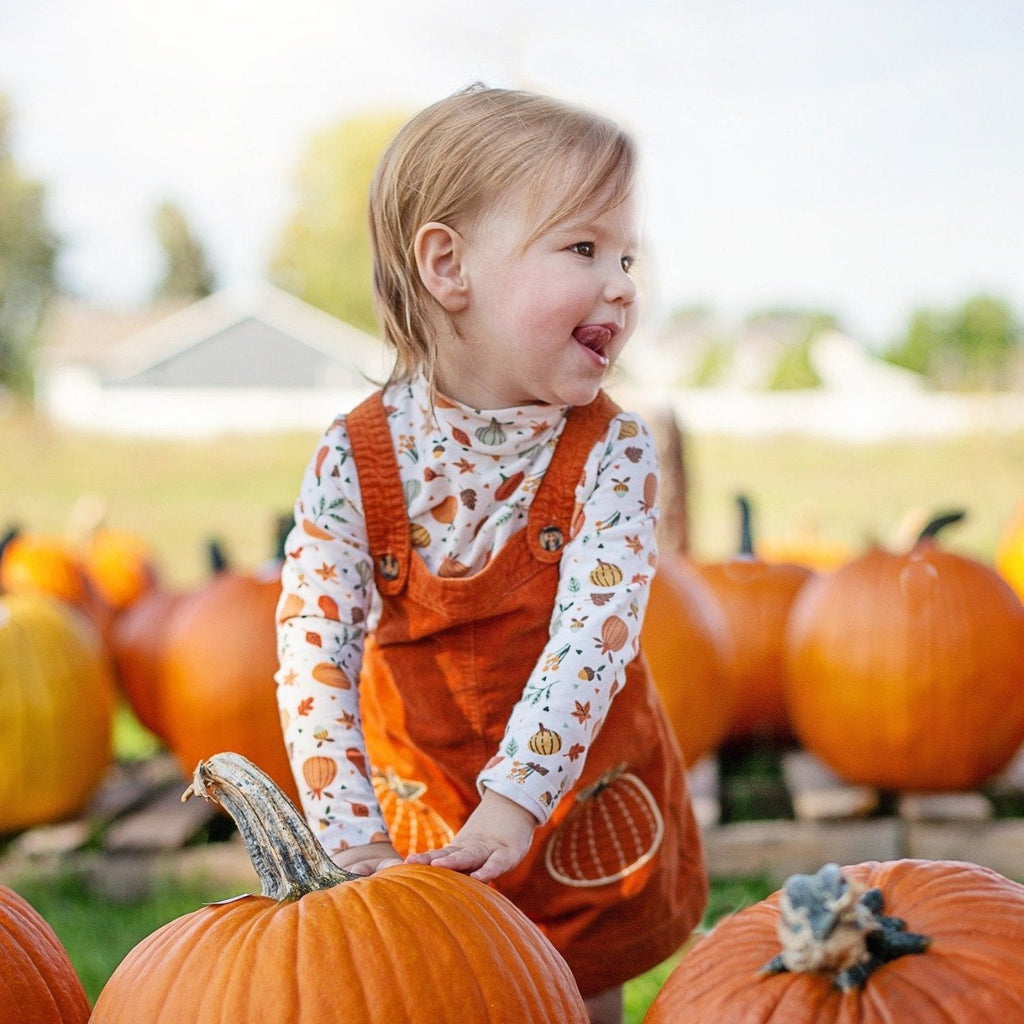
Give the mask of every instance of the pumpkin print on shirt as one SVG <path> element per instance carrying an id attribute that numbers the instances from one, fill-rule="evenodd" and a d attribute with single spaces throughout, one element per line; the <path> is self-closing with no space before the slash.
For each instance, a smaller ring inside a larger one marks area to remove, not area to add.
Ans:
<path id="1" fill-rule="evenodd" d="M 618 414 L 586 462 L 577 489 L 571 532 L 562 551 L 559 583 L 548 642 L 536 665 L 524 673 L 524 688 L 499 746 L 476 780 L 526 807 L 543 823 L 579 777 L 590 745 L 624 679 L 624 666 L 636 656 L 650 578 L 656 566 L 657 469 L 654 443 L 646 424 L 629 414 Z M 364 750 L 359 722 L 358 681 L 365 635 L 375 621 L 375 595 L 359 487 L 343 416 L 328 428 L 305 473 L 295 511 L 296 524 L 286 543 L 279 616 L 277 685 L 287 750 L 300 778 L 310 758 L 329 758 L 337 769 L 333 775 L 317 760 L 314 784 L 301 785 L 305 813 L 330 851 L 365 843 L 388 835 L 380 803 L 409 798 L 410 790 L 388 784 L 384 765 L 364 770 L 350 752 Z M 385 390 L 384 402 L 405 498 L 412 544 L 429 569 L 440 576 L 459 577 L 479 572 L 510 537 L 523 528 L 570 409 L 537 405 L 490 411 L 473 410 L 437 395 L 432 405 L 426 382 L 420 378 Z"/>

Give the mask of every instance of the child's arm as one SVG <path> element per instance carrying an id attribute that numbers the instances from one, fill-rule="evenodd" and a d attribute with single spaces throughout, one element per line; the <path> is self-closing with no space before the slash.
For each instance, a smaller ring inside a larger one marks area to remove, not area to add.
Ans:
<path id="1" fill-rule="evenodd" d="M 657 520 L 657 450 L 649 428 L 639 417 L 621 413 L 611 424 L 608 434 L 592 451 L 576 494 L 580 506 L 572 536 L 562 552 L 556 604 L 550 623 L 549 640 L 528 679 L 495 756 L 478 777 L 478 786 L 493 789 L 531 811 L 538 820 L 545 823 L 563 796 L 579 779 L 594 741 L 617 692 L 625 683 L 626 666 L 638 655 L 641 628 L 657 558 L 655 531 Z"/>
<path id="2" fill-rule="evenodd" d="M 364 864 L 397 856 L 387 843 L 386 827 L 373 788 L 359 717 L 358 690 L 365 626 L 370 607 L 373 575 L 367 548 L 358 482 L 343 420 L 328 429 L 305 473 L 296 505 L 295 524 L 286 542 L 281 595 L 277 613 L 279 666 L 276 678 L 285 742 L 307 820 L 333 858 Z"/>

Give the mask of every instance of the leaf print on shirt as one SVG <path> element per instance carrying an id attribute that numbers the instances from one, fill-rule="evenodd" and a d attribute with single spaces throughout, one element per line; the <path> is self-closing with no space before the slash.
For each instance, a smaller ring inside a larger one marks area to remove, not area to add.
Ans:
<path id="1" fill-rule="evenodd" d="M 591 701 L 583 702 L 575 700 L 575 708 L 571 713 L 572 717 L 576 718 L 581 725 L 586 724 L 591 718 Z"/>
<path id="2" fill-rule="evenodd" d="M 314 506 L 308 510 L 308 516 L 302 522 L 303 532 L 318 539 L 332 540 L 336 538 L 329 528 L 332 524 L 341 525 L 347 524 L 348 521 L 342 513 L 348 503 L 344 497 L 336 497 L 328 501 L 325 495 L 320 495 Z"/>

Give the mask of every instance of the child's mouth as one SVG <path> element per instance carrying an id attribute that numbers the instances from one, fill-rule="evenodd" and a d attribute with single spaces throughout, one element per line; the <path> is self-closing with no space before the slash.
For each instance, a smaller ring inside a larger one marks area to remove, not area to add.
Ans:
<path id="1" fill-rule="evenodd" d="M 576 328 L 573 333 L 574 339 L 590 351 L 602 365 L 608 365 L 609 360 L 604 350 L 615 336 L 616 330 L 615 326 L 600 324 L 587 324 Z"/>

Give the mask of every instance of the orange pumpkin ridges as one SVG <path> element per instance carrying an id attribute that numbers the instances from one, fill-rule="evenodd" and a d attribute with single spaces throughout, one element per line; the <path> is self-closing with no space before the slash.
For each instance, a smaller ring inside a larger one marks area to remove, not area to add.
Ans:
<path id="1" fill-rule="evenodd" d="M 89 1002 L 83 986 L 67 953 L 47 921 L 25 900 L 12 889 L 0 884 L 0 975 L 3 979 L 5 997 L 0 1006 L 0 1024 L 86 1024 L 90 1015 Z"/>
<path id="2" fill-rule="evenodd" d="M 552 835 L 545 850 L 545 863 L 549 872 L 563 884 L 575 887 L 602 886 L 629 876 L 648 863 L 660 847 L 664 830 L 664 821 L 650 792 L 639 778 L 620 767 L 607 772 L 594 785 L 578 794 L 577 803 Z M 615 843 L 596 840 L 599 834 L 618 837 Z M 597 855 L 602 849 L 608 859 L 602 862 Z"/>
<path id="3" fill-rule="evenodd" d="M 908 941 L 910 951 L 869 972 L 860 989 L 843 990 L 834 983 L 847 961 L 819 959 L 820 972 L 777 971 L 781 946 L 779 928 L 784 909 L 783 890 L 722 920 L 686 954 L 665 982 L 644 1018 L 644 1024 L 678 1024 L 684 1020 L 727 1024 L 836 1024 L 855 1020 L 860 1024 L 947 1024 L 952 1021 L 974 1024 L 1019 1020 L 1024 1000 L 1024 887 L 987 868 L 962 862 L 903 859 L 885 862 L 866 862 L 840 868 L 843 876 L 861 892 L 877 891 L 881 914 L 904 921 L 906 932 L 926 937 L 927 943 Z M 786 944 L 807 962 L 817 956 L 813 943 L 805 946 L 789 937 Z M 857 938 L 851 917 L 840 909 L 836 916 L 846 934 Z M 903 943 L 896 928 L 895 945 Z"/>
<path id="4" fill-rule="evenodd" d="M 587 1024 L 587 1012 L 566 962 L 532 922 L 497 891 L 464 875 L 423 865 L 399 865 L 363 878 L 335 866 L 303 820 L 266 774 L 235 753 L 220 753 L 199 764 L 187 793 L 218 801 L 236 821 L 261 883 L 261 893 L 205 907 L 163 926 L 130 951 L 100 992 L 89 1024 L 223 1024 L 224 1020 L 247 1019 L 252 1007 L 259 1007 L 262 1019 L 299 1024 L 394 1024 L 398 1021 L 473 1022 L 477 1024 Z"/>
<path id="5" fill-rule="evenodd" d="M 794 729 L 801 742 L 846 781 L 892 790 L 956 790 L 974 788 L 1007 765 L 1024 740 L 1024 606 L 995 570 L 979 561 L 941 549 L 930 531 L 908 551 L 897 553 L 874 547 L 828 576 L 813 579 L 797 596 L 790 615 L 786 639 L 786 692 Z"/>
<path id="6" fill-rule="evenodd" d="M 424 783 L 403 779 L 391 768 L 386 768 L 383 773 L 375 772 L 372 779 L 373 787 L 388 826 L 388 832 L 394 846 L 403 856 L 431 849 L 437 849 L 449 843 L 454 836 L 454 832 L 435 810 L 419 799 L 426 791 L 427 787 Z"/>

